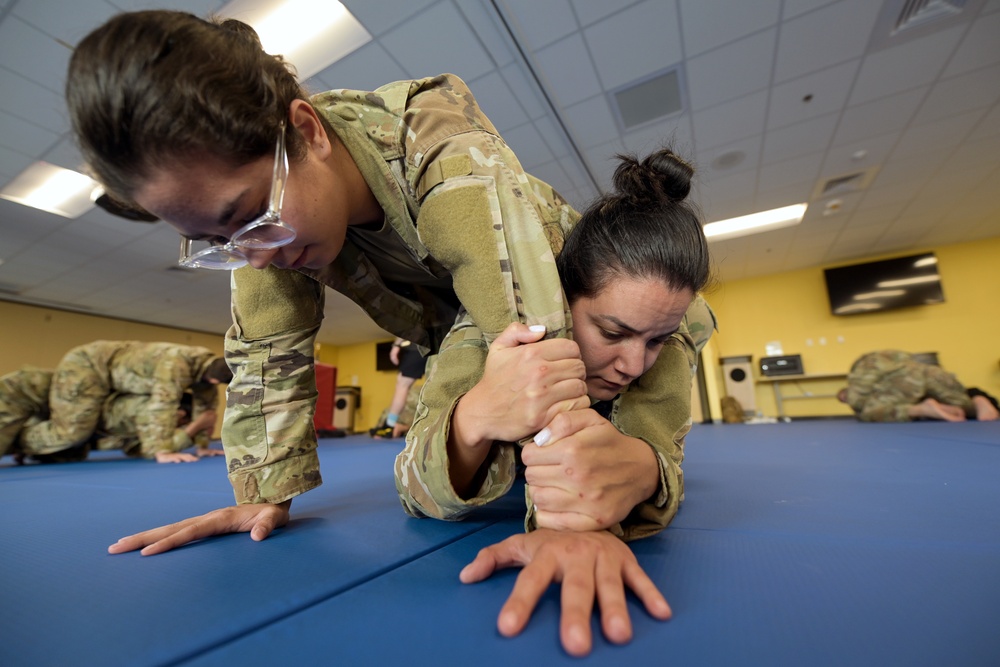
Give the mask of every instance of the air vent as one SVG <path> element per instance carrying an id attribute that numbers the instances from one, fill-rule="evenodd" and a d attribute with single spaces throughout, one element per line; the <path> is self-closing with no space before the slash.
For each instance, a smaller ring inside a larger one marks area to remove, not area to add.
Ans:
<path id="1" fill-rule="evenodd" d="M 894 35 L 902 31 L 915 28 L 930 22 L 949 18 L 961 13 L 966 4 L 966 0 L 906 0 L 901 12 L 896 21 L 892 34 Z"/>
<path id="2" fill-rule="evenodd" d="M 814 189 L 810 199 L 812 201 L 829 197 L 844 195 L 860 191 L 868 187 L 874 178 L 878 168 L 873 167 L 866 170 L 836 176 L 820 181 Z"/>
<path id="3" fill-rule="evenodd" d="M 684 107 L 681 90 L 680 71 L 675 68 L 629 84 L 612 92 L 611 96 L 614 108 L 623 129 L 628 130 L 653 120 L 681 112 Z"/>
<path id="4" fill-rule="evenodd" d="M 979 13 L 979 9 L 985 0 L 886 0 L 871 36 L 870 50 L 875 51 L 954 26 L 960 22 L 970 20 Z"/>

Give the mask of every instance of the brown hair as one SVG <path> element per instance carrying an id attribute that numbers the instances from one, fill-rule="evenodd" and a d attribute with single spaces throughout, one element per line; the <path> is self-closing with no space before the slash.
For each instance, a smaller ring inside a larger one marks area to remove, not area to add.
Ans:
<path id="1" fill-rule="evenodd" d="M 82 40 L 72 54 L 67 80 L 66 95 L 73 129 L 81 150 L 96 179 L 120 201 L 131 204 L 135 192 L 155 165 L 211 154 L 239 165 L 272 153 L 282 123 L 293 99 L 307 99 L 291 67 L 280 57 L 265 53 L 253 28 L 237 20 L 207 21 L 188 13 L 169 11 L 140 11 L 116 15 Z M 300 157 L 305 152 L 301 137 L 290 128 L 286 138 L 289 156 Z"/>
<path id="2" fill-rule="evenodd" d="M 556 261 L 566 297 L 571 304 L 581 297 L 594 297 L 616 276 L 623 275 L 635 278 L 659 278 L 673 290 L 688 289 L 697 294 L 709 282 L 710 264 L 708 247 L 697 210 L 688 200 L 694 168 L 668 149 L 662 149 L 641 160 L 633 156 L 617 155 L 620 161 L 613 178 L 614 192 L 604 195 L 591 204 L 567 238 L 565 245 Z"/>

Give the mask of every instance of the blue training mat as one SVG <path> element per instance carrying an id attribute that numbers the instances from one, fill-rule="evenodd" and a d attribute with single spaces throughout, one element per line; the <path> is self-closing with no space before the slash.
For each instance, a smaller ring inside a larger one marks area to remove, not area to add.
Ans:
<path id="1" fill-rule="evenodd" d="M 496 616 L 513 585 L 517 570 L 505 571 L 478 585 L 462 585 L 457 574 L 479 549 L 522 530 L 523 500 L 518 486 L 496 507 L 462 523 L 410 519 L 401 511 L 392 481 L 392 462 L 402 443 L 350 437 L 320 446 L 325 486 L 294 500 L 291 525 L 259 544 L 242 534 L 213 539 L 159 557 L 106 556 L 106 546 L 122 535 L 232 503 L 221 458 L 182 466 L 118 460 L 0 470 L 5 539 L 0 564 L 0 665 L 465 664 L 580 664 L 563 652 L 558 641 L 559 590 L 550 588 L 522 636 L 507 640 L 496 632 Z M 583 663 L 615 665 L 922 666 L 1000 664 L 1000 641 L 994 627 L 1000 615 L 1000 423 L 870 424 L 831 420 L 768 425 L 696 425 L 687 439 L 685 506 L 666 532 L 632 544 L 638 559 L 672 604 L 674 618 L 664 624 L 649 617 L 634 596 L 628 602 L 636 636 L 626 647 L 604 641 L 594 615 L 594 651 Z"/>

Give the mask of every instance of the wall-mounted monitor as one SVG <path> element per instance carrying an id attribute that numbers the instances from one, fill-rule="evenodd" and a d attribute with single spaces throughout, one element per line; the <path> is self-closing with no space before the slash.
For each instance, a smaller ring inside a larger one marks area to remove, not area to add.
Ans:
<path id="1" fill-rule="evenodd" d="M 853 315 L 877 312 L 892 309 L 940 303 L 945 301 L 936 257 L 932 252 L 914 255 L 827 269 L 824 273 L 831 310 L 834 315 Z"/>

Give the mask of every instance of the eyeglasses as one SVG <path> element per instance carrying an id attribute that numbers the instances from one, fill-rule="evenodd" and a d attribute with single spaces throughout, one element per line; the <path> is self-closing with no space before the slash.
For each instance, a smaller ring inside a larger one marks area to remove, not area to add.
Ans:
<path id="1" fill-rule="evenodd" d="M 219 270 L 235 270 L 248 264 L 246 250 L 261 250 L 277 248 L 291 243 L 296 237 L 296 231 L 281 219 L 282 202 L 288 174 L 288 160 L 285 145 L 285 125 L 283 121 L 275 149 L 275 159 L 268 208 L 261 216 L 245 225 L 235 232 L 226 244 L 216 244 L 192 253 L 193 240 L 186 238 L 181 238 L 179 264 L 186 267 Z"/>

